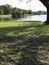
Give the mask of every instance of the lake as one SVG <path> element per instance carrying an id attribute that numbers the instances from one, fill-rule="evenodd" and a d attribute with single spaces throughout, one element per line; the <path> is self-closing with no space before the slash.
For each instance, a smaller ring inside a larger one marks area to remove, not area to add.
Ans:
<path id="1" fill-rule="evenodd" d="M 28 16 L 23 18 L 15 19 L 15 20 L 11 18 L 0 18 L 0 21 L 42 21 L 42 22 L 46 21 L 47 17 L 47 15 L 34 15 L 32 16 Z"/>
<path id="2" fill-rule="evenodd" d="M 42 22 L 46 21 L 47 17 L 47 15 L 35 15 L 33 16 L 28 16 L 24 18 L 20 18 L 16 20 L 18 21 L 42 21 Z"/>

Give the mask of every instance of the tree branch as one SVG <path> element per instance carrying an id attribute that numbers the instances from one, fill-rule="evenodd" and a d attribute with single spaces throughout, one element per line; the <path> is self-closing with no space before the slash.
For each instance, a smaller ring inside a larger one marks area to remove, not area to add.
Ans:
<path id="1" fill-rule="evenodd" d="M 47 8 L 49 4 L 48 5 L 48 0 L 40 0 Z"/>

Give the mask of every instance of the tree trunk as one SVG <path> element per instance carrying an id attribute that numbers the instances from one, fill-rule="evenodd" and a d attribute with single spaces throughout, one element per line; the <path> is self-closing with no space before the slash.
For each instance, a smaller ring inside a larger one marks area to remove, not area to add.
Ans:
<path id="1" fill-rule="evenodd" d="M 48 4 L 49 0 L 40 0 L 44 5 L 47 9 L 47 21 L 45 21 L 45 24 L 49 25 L 49 2 Z"/>
<path id="2" fill-rule="evenodd" d="M 47 21 L 43 22 L 48 25 L 49 25 L 49 7 L 47 7 Z"/>
<path id="3" fill-rule="evenodd" d="M 49 5 L 47 8 L 47 19 L 46 24 L 49 24 Z"/>

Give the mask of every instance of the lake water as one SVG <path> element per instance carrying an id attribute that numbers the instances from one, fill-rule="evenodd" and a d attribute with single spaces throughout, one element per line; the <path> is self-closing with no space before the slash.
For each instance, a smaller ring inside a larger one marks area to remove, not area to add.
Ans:
<path id="1" fill-rule="evenodd" d="M 35 15 L 33 16 L 28 16 L 24 18 L 20 18 L 16 20 L 18 21 L 42 21 L 42 22 L 46 21 L 47 17 L 47 15 Z"/>
<path id="2" fill-rule="evenodd" d="M 42 22 L 46 21 L 47 17 L 47 15 L 35 15 L 31 16 L 28 16 L 26 17 L 13 20 L 12 18 L 0 18 L 0 21 L 42 21 Z"/>

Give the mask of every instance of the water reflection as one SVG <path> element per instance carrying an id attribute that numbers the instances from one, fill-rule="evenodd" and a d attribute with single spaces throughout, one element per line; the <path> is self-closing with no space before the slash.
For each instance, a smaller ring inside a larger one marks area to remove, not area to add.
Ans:
<path id="1" fill-rule="evenodd" d="M 32 16 L 28 16 L 23 18 L 14 19 L 10 18 L 5 17 L 7 18 L 0 18 L 0 21 L 44 21 L 42 22 L 46 21 L 47 17 L 47 15 L 36 15 Z"/>
<path id="2" fill-rule="evenodd" d="M 13 19 L 11 18 L 0 18 L 0 21 L 11 21 Z"/>
<path id="3" fill-rule="evenodd" d="M 16 20 L 18 21 L 42 21 L 42 22 L 46 21 L 47 17 L 47 15 L 33 15 L 35 16 L 29 16 L 24 18 L 20 18 Z"/>

